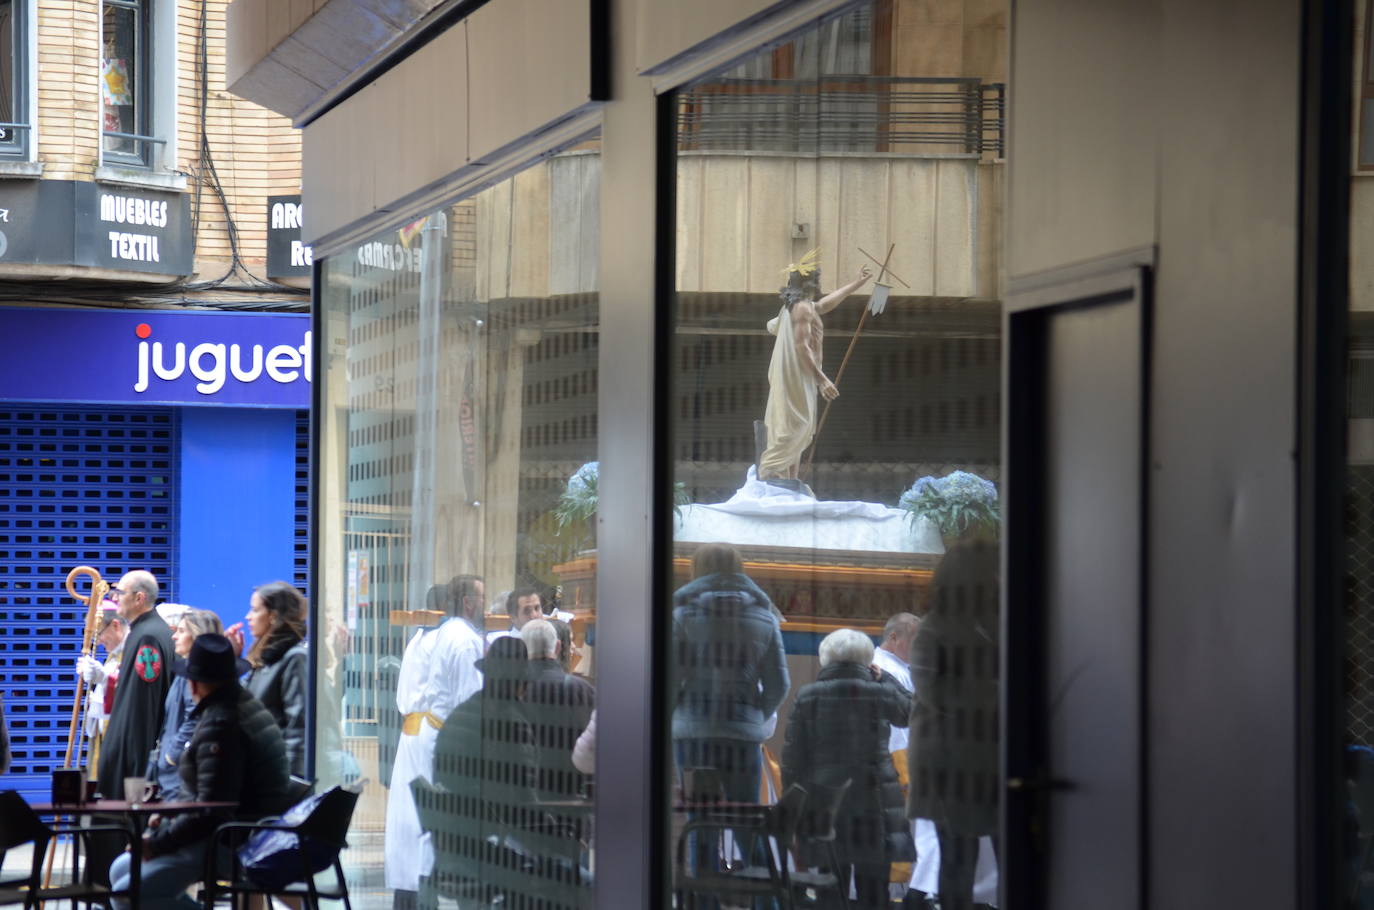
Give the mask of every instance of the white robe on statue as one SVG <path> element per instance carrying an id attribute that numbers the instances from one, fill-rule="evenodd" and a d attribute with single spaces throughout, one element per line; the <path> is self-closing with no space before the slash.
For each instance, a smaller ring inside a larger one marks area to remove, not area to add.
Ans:
<path id="1" fill-rule="evenodd" d="M 767 323 L 768 331 L 776 336 L 768 373 L 769 391 L 764 418 L 767 434 L 767 445 L 760 458 L 757 475 L 761 479 L 790 476 L 789 470 L 800 463 L 803 453 L 811 442 L 816 429 L 818 384 L 813 373 L 807 369 L 797 350 L 791 313 L 784 305 L 777 318 Z"/>
<path id="2" fill-rule="evenodd" d="M 397 686 L 397 706 L 403 716 L 428 713 L 443 722 L 455 707 L 480 689 L 483 677 L 475 665 L 485 652 L 484 638 L 463 618 L 450 618 L 436 629 L 419 631 L 413 636 L 404 653 Z M 385 885 L 391 889 L 418 890 L 419 877 L 429 873 L 434 859 L 430 836 L 421 830 L 409 783 L 418 776 L 432 783 L 437 727 L 423 719 L 416 734 L 402 733 L 397 747 L 386 810 L 385 835 Z"/>
<path id="3" fill-rule="evenodd" d="M 907 887 L 933 895 L 938 894 L 938 880 L 940 859 L 939 844 L 934 822 L 920 818 L 911 820 L 912 832 L 917 851 L 917 861 L 914 865 L 908 886 L 893 885 L 893 899 L 900 900 Z M 997 906 L 998 871 L 991 837 L 980 837 L 974 888 L 974 902 Z M 908 692 L 915 691 L 909 665 L 889 652 L 877 647 L 875 651 L 874 663 L 894 677 Z M 892 753 L 903 752 L 899 759 L 905 765 L 906 759 L 905 753 L 909 744 L 909 729 L 892 727 L 888 748 Z"/>

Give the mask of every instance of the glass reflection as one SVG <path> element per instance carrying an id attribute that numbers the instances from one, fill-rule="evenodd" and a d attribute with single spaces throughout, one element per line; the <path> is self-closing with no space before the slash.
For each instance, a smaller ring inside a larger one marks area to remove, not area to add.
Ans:
<path id="1" fill-rule="evenodd" d="M 1001 108 L 1005 76 L 1005 4 L 881 2 L 866 4 L 678 92 L 674 566 L 669 685 L 674 772 L 669 783 L 673 823 L 672 900 L 675 906 L 818 906 L 967 908 L 997 901 L 999 424 Z"/>
<path id="2" fill-rule="evenodd" d="M 592 720 L 594 653 L 587 634 L 594 625 L 597 317 L 596 278 L 600 146 L 593 140 L 572 148 L 452 206 L 376 237 L 324 263 L 323 330 L 327 337 L 321 469 L 322 557 L 320 611 L 325 633 L 318 678 L 317 767 L 322 786 L 359 777 L 368 782 L 354 817 L 346 859 L 355 907 L 447 906 L 578 907 L 590 904 L 593 861 L 591 738 L 573 755 Z"/>

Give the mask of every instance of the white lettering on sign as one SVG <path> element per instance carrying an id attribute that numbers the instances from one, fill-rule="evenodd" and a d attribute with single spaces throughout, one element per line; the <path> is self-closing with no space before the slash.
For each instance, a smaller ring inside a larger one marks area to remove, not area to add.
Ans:
<path id="1" fill-rule="evenodd" d="M 164 200 L 153 200 L 110 193 L 100 193 L 100 219 L 106 222 L 163 228 L 168 225 L 168 203 Z"/>
<path id="2" fill-rule="evenodd" d="M 292 267 L 307 267 L 313 264 L 313 256 L 312 247 L 303 243 L 298 240 L 292 240 L 290 246 L 290 263 Z"/>
<path id="3" fill-rule="evenodd" d="M 138 234 L 110 231 L 108 235 L 111 246 L 110 254 L 112 258 L 125 260 L 147 262 L 160 262 L 159 238 L 152 235 Z"/>
<path id="4" fill-rule="evenodd" d="M 138 347 L 137 378 L 133 388 L 135 392 L 143 393 L 149 389 L 152 377 L 169 382 L 180 378 L 188 369 L 197 382 L 195 388 L 201 395 L 212 395 L 224 388 L 231 375 L 235 382 L 246 384 L 259 380 L 264 371 L 273 382 L 288 384 L 303 376 L 307 383 L 312 381 L 311 350 L 312 332 L 306 329 L 300 346 L 285 344 L 273 346 L 265 354 L 263 345 L 254 344 L 246 353 L 240 345 L 206 342 L 196 344 L 188 351 L 185 342 L 178 342 L 168 348 L 160 341 L 140 340 Z M 140 338 L 147 339 L 151 334 L 151 328 L 144 323 L 136 330 Z"/>
<path id="5" fill-rule="evenodd" d="M 279 202 L 271 205 L 271 229 L 302 229 L 302 207 L 301 203 Z"/>
<path id="6" fill-rule="evenodd" d="M 410 249 L 398 243 L 394 244 L 377 241 L 361 245 L 358 249 L 357 256 L 359 264 L 369 267 L 398 271 L 422 272 L 423 267 L 423 248 Z"/>

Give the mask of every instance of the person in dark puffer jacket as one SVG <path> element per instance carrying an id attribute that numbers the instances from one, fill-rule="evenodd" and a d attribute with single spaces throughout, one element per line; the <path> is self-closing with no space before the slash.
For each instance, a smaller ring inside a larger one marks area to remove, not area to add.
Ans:
<path id="1" fill-rule="evenodd" d="M 257 820 L 283 811 L 289 804 L 285 746 L 278 726 L 265 707 L 236 681 L 244 666 L 234 656 L 232 645 L 223 635 L 205 634 L 196 639 L 187 660 L 177 661 L 174 672 L 189 679 L 196 706 L 192 716 L 198 720 L 196 731 L 178 763 L 183 794 L 197 801 L 229 801 L 237 803 L 237 809 L 181 815 L 168 819 L 151 818 L 142 845 L 140 910 L 199 907 L 184 891 L 189 885 L 202 878 L 206 841 L 220 824 L 229 820 Z M 132 860 L 127 852 L 116 859 L 109 871 L 115 889 L 128 888 Z M 114 901 L 122 910 L 128 902 Z"/>
<path id="2" fill-rule="evenodd" d="M 252 669 L 243 684 L 270 712 L 280 727 L 285 743 L 290 774 L 303 777 L 305 770 L 305 715 L 308 646 L 305 641 L 307 604 L 300 591 L 286 582 L 279 581 L 259 586 L 252 595 L 246 621 L 256 640 L 245 656 Z"/>
<path id="3" fill-rule="evenodd" d="M 870 638 L 857 630 L 841 629 L 827 635 L 819 647 L 820 672 L 817 681 L 800 689 L 788 720 L 781 767 L 783 788 L 799 783 L 808 792 L 808 819 L 802 831 L 822 834 L 819 817 L 812 810 L 826 805 L 834 791 L 851 781 L 837 816 L 835 845 L 838 861 L 853 871 L 858 908 L 887 907 L 889 863 L 914 861 L 916 851 L 905 816 L 903 793 L 888 750 L 891 728 L 907 726 L 911 698 L 894 677 L 873 666 L 874 645 Z M 849 871 L 840 871 L 840 881 L 849 881 Z"/>
<path id="4" fill-rule="evenodd" d="M 761 744 L 768 736 L 770 719 L 786 696 L 790 683 L 778 618 L 767 595 L 744 573 L 740 556 L 732 546 L 717 543 L 701 545 L 693 557 L 694 580 L 676 591 L 673 598 L 674 700 L 671 724 L 679 771 L 710 767 L 720 773 L 727 801 L 757 802 L 761 778 Z"/>

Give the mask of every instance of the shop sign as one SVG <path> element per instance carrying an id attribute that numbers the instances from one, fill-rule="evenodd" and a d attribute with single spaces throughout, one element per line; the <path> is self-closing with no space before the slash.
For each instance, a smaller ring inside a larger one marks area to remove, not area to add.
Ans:
<path id="1" fill-rule="evenodd" d="M 75 181 L 0 181 L 0 266 L 10 263 L 78 266 L 186 277 L 192 270 L 189 204 L 186 194 Z"/>
<path id="2" fill-rule="evenodd" d="M 303 212 L 300 195 L 268 196 L 267 272 L 268 278 L 287 278 L 310 277 L 313 260 L 312 248 L 301 241 Z"/>
<path id="3" fill-rule="evenodd" d="M 309 408 L 312 375 L 310 319 L 307 315 L 108 310 L 0 307 L 0 332 L 17 342 L 0 362 L 0 400 L 243 406 Z"/>

